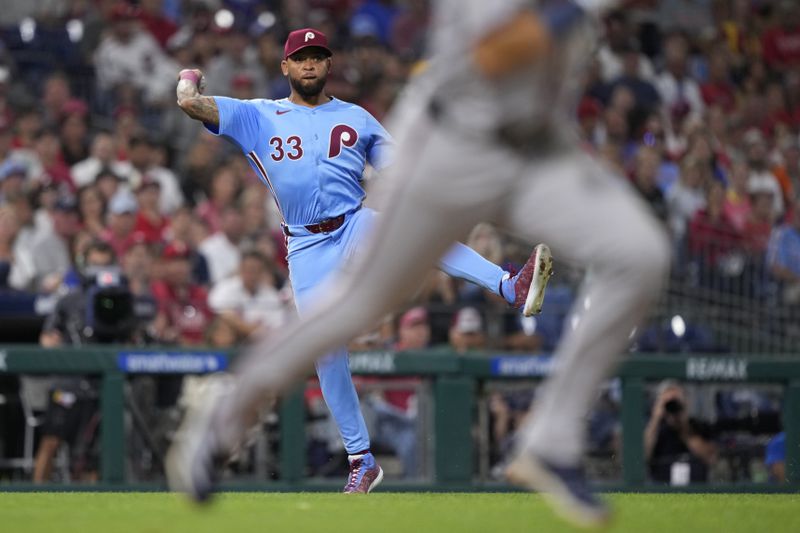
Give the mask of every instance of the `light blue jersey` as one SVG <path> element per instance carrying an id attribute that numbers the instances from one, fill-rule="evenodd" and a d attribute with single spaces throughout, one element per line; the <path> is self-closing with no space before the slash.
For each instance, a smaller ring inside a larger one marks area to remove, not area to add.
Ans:
<path id="1" fill-rule="evenodd" d="M 224 97 L 214 97 L 219 111 L 219 129 L 207 126 L 213 133 L 225 136 L 238 145 L 262 180 L 270 189 L 278 205 L 284 223 L 291 226 L 312 224 L 353 211 L 360 206 L 365 196 L 362 177 L 366 162 L 379 170 L 391 164 L 392 141 L 386 130 L 365 110 L 359 106 L 333 98 L 329 102 L 312 108 L 295 104 L 286 99 L 273 101 L 265 99 L 241 100 Z"/>

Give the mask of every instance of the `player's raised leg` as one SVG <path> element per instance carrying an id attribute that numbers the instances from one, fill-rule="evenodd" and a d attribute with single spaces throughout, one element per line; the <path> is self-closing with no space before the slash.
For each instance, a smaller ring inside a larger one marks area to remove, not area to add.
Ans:
<path id="1" fill-rule="evenodd" d="M 541 312 L 546 285 L 552 273 L 552 258 L 548 247 L 543 244 L 537 245 L 522 268 L 513 274 L 492 263 L 464 244 L 456 243 L 448 251 L 439 262 L 439 268 L 451 276 L 469 281 L 487 290 L 504 298 L 512 307 L 522 310 L 526 317 Z"/>
<path id="2" fill-rule="evenodd" d="M 601 384 L 624 353 L 632 332 L 659 294 L 668 267 L 669 251 L 665 234 L 640 201 L 629 189 L 623 178 L 614 176 L 586 155 L 575 154 L 568 157 L 559 157 L 531 167 L 530 178 L 520 184 L 508 219 L 515 231 L 546 239 L 560 258 L 589 267 L 589 274 L 572 313 L 573 327 L 566 332 L 557 349 L 555 369 L 537 398 L 532 421 L 522 432 L 517 456 L 508 469 L 509 479 L 528 488 L 544 491 L 568 519 L 580 525 L 597 525 L 608 517 L 607 509 L 588 489 L 580 467 L 585 443 L 585 419 Z M 560 216 L 564 211 L 576 206 L 567 217 Z"/>

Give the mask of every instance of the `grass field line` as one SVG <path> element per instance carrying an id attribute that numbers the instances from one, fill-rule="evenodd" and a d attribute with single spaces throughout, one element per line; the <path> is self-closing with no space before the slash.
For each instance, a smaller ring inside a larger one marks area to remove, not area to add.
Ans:
<path id="1" fill-rule="evenodd" d="M 196 507 L 179 495 L 156 493 L 0 493 L 0 530 L 4 533 L 135 533 L 148 533 L 307 532 L 410 532 L 414 533 L 499 532 L 546 532 L 573 531 L 553 515 L 538 495 L 521 493 L 488 494 L 438 493 L 375 493 L 368 496 L 310 493 L 242 493 L 221 495 L 210 506 Z M 723 532 L 727 533 L 752 532 L 800 532 L 800 494 L 614 494 L 606 497 L 618 513 L 611 532 Z"/>

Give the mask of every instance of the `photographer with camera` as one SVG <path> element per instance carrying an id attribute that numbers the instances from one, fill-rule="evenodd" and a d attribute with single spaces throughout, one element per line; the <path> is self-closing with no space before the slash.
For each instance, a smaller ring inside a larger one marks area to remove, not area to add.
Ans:
<path id="1" fill-rule="evenodd" d="M 84 252 L 80 269 L 81 285 L 65 295 L 58 301 L 52 314 L 47 317 L 40 336 L 40 344 L 45 348 L 114 342 L 131 343 L 139 340 L 139 326 L 147 317 L 139 317 L 135 311 L 134 298 L 119 270 L 113 248 L 103 241 L 92 241 Z M 47 403 L 42 434 L 36 456 L 33 481 L 39 483 L 49 481 L 54 457 L 62 443 L 67 441 L 78 460 L 87 459 L 82 474 L 90 479 L 95 469 L 90 460 L 93 454 L 89 453 L 99 420 L 97 405 L 97 385 L 92 379 L 84 377 L 64 377 L 48 382 Z M 35 379 L 28 378 L 29 386 L 36 387 Z"/>
<path id="2" fill-rule="evenodd" d="M 134 312 L 133 297 L 117 264 L 115 252 L 110 245 L 102 241 L 94 241 L 89 244 L 84 253 L 80 271 L 81 286 L 63 296 L 57 303 L 53 313 L 46 319 L 40 338 L 41 346 L 48 347 L 102 343 L 125 342 L 134 342 L 137 331 L 138 320 Z"/>
<path id="3" fill-rule="evenodd" d="M 706 482 L 708 478 L 709 468 L 717 458 L 717 447 L 710 437 L 710 429 L 708 425 L 689 417 L 685 391 L 679 383 L 673 380 L 665 380 L 658 386 L 656 398 L 649 422 L 646 427 L 644 437 L 645 456 L 647 460 L 651 477 L 653 481 L 677 485 Z"/>

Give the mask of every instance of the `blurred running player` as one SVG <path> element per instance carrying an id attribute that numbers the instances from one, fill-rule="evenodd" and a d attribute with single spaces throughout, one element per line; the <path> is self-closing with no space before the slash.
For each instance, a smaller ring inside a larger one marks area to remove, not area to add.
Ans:
<path id="1" fill-rule="evenodd" d="M 213 488 L 214 458 L 223 457 L 238 443 L 265 395 L 285 391 L 327 349 L 347 340 L 378 317 L 402 304 L 418 285 L 423 274 L 456 239 L 462 238 L 477 221 L 490 220 L 532 240 L 545 239 L 559 256 L 590 269 L 569 328 L 556 350 L 554 370 L 536 401 L 535 415 L 520 432 L 516 456 L 506 471 L 513 482 L 543 492 L 565 518 L 584 526 L 603 525 L 611 517 L 607 506 L 590 492 L 581 464 L 585 443 L 585 419 L 600 386 L 624 351 L 632 332 L 660 293 L 670 260 L 667 236 L 625 180 L 579 149 L 573 115 L 580 93 L 580 82 L 594 42 L 596 15 L 615 1 L 605 0 L 521 1 L 439 0 L 435 15 L 430 66 L 408 89 L 393 113 L 399 148 L 382 215 L 368 249 L 299 322 L 254 348 L 236 372 L 235 388 L 220 387 L 188 419 L 169 459 L 171 485 L 203 500 Z"/>

